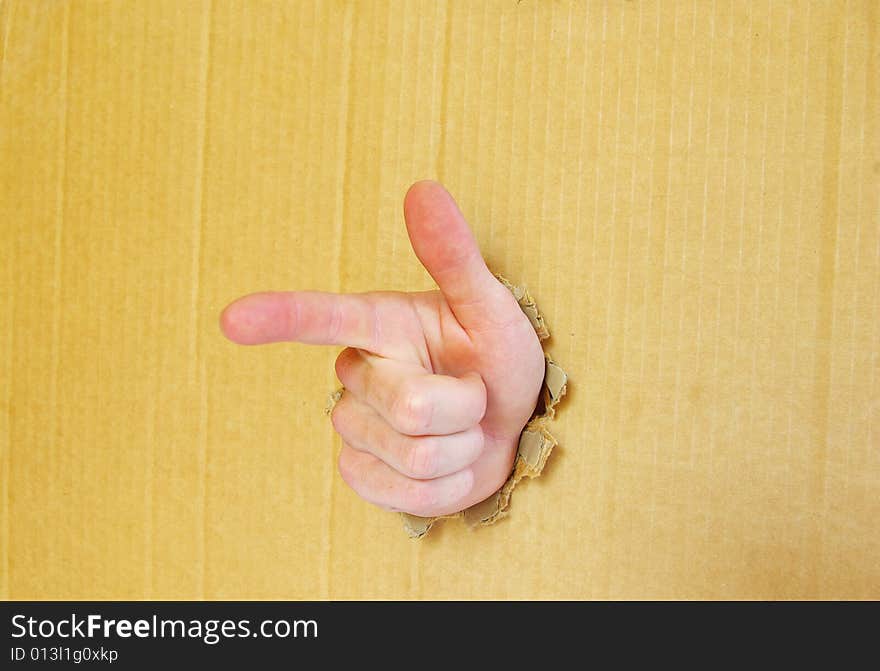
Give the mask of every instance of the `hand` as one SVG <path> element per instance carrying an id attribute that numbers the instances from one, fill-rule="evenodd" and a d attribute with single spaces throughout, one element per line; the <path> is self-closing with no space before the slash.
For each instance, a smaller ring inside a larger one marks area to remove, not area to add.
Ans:
<path id="1" fill-rule="evenodd" d="M 343 479 L 363 498 L 385 509 L 429 517 L 457 512 L 490 496 L 504 483 L 511 471 L 521 431 L 535 409 L 544 373 L 544 357 L 537 335 L 512 294 L 488 270 L 471 231 L 450 195 L 439 184 L 425 181 L 412 185 L 404 200 L 404 215 L 413 251 L 439 286 L 439 291 L 338 294 L 308 291 L 251 294 L 231 303 L 220 316 L 224 335 L 237 343 L 251 345 L 282 341 L 347 346 L 336 359 L 336 373 L 346 390 L 332 411 L 332 424 L 345 442 L 337 463 Z"/>

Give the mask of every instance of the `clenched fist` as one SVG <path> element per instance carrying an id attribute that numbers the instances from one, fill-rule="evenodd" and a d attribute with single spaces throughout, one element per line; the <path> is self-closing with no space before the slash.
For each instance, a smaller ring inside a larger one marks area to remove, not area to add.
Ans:
<path id="1" fill-rule="evenodd" d="M 338 464 L 342 477 L 361 497 L 383 508 L 427 517 L 457 512 L 492 495 L 510 475 L 520 433 L 536 407 L 546 362 L 536 333 L 511 293 L 488 270 L 472 233 L 451 196 L 437 183 L 427 181 L 414 184 L 405 196 L 404 213 L 409 237 L 416 255 L 438 285 L 439 290 L 413 293 L 379 292 L 340 295 L 313 291 L 258 293 L 237 299 L 222 312 L 221 327 L 226 336 L 237 343 L 251 345 L 282 341 L 345 346 L 336 361 L 336 374 L 346 390 L 332 412 L 332 423 L 344 442 Z"/>

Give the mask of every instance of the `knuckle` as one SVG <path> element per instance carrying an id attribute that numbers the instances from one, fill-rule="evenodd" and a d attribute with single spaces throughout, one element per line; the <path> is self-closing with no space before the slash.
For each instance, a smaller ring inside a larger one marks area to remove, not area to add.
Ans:
<path id="1" fill-rule="evenodd" d="M 439 453 L 436 442 L 428 438 L 413 441 L 409 447 L 406 459 L 406 465 L 409 476 L 414 478 L 427 479 L 434 477 L 437 473 L 439 464 Z"/>
<path id="2" fill-rule="evenodd" d="M 340 301 L 338 299 L 333 301 L 330 312 L 330 315 L 328 327 L 328 333 L 331 341 L 335 342 L 339 340 L 339 336 L 343 332 L 344 314 Z"/>
<path id="3" fill-rule="evenodd" d="M 433 412 L 431 402 L 427 394 L 410 383 L 404 383 L 399 390 L 394 399 L 391 410 L 391 420 L 400 431 L 414 435 L 424 432 L 430 425 Z"/>

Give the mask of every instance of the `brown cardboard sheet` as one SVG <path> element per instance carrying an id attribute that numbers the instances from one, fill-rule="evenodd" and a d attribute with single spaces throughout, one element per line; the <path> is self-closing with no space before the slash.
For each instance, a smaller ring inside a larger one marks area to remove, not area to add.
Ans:
<path id="1" fill-rule="evenodd" d="M 0 15 L 0 599 L 880 598 L 880 69 L 877 1 L 641 1 L 259 2 L 150 0 L 128 3 L 2 0 Z M 408 185 L 422 178 L 440 179 L 457 199 L 493 270 L 528 288 L 553 334 L 546 347 L 573 381 L 550 427 L 557 443 L 540 476 L 517 488 L 509 515 L 488 529 L 443 522 L 417 543 L 401 532 L 399 516 L 372 508 L 346 487 L 334 469 L 340 442 L 322 413 L 337 351 L 290 344 L 245 349 L 223 339 L 216 322 L 231 299 L 256 290 L 417 291 L 434 287 L 410 249 L 400 205 Z"/>

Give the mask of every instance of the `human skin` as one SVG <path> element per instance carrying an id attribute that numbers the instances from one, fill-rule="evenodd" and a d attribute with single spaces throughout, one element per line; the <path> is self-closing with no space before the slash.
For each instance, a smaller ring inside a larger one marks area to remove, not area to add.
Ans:
<path id="1" fill-rule="evenodd" d="M 520 433 L 535 409 L 544 373 L 544 356 L 536 333 L 511 293 L 488 270 L 472 232 L 449 193 L 437 182 L 423 181 L 412 185 L 404 198 L 404 217 L 413 250 L 440 290 L 421 292 L 378 292 L 339 294 L 311 291 L 257 293 L 244 296 L 227 306 L 220 317 L 221 330 L 230 340 L 247 346 L 284 341 L 345 347 L 336 359 L 336 373 L 345 390 L 330 417 L 344 444 L 337 463 L 343 480 L 362 498 L 385 509 L 429 517 L 453 513 L 483 500 L 498 490 L 510 474 Z"/>

